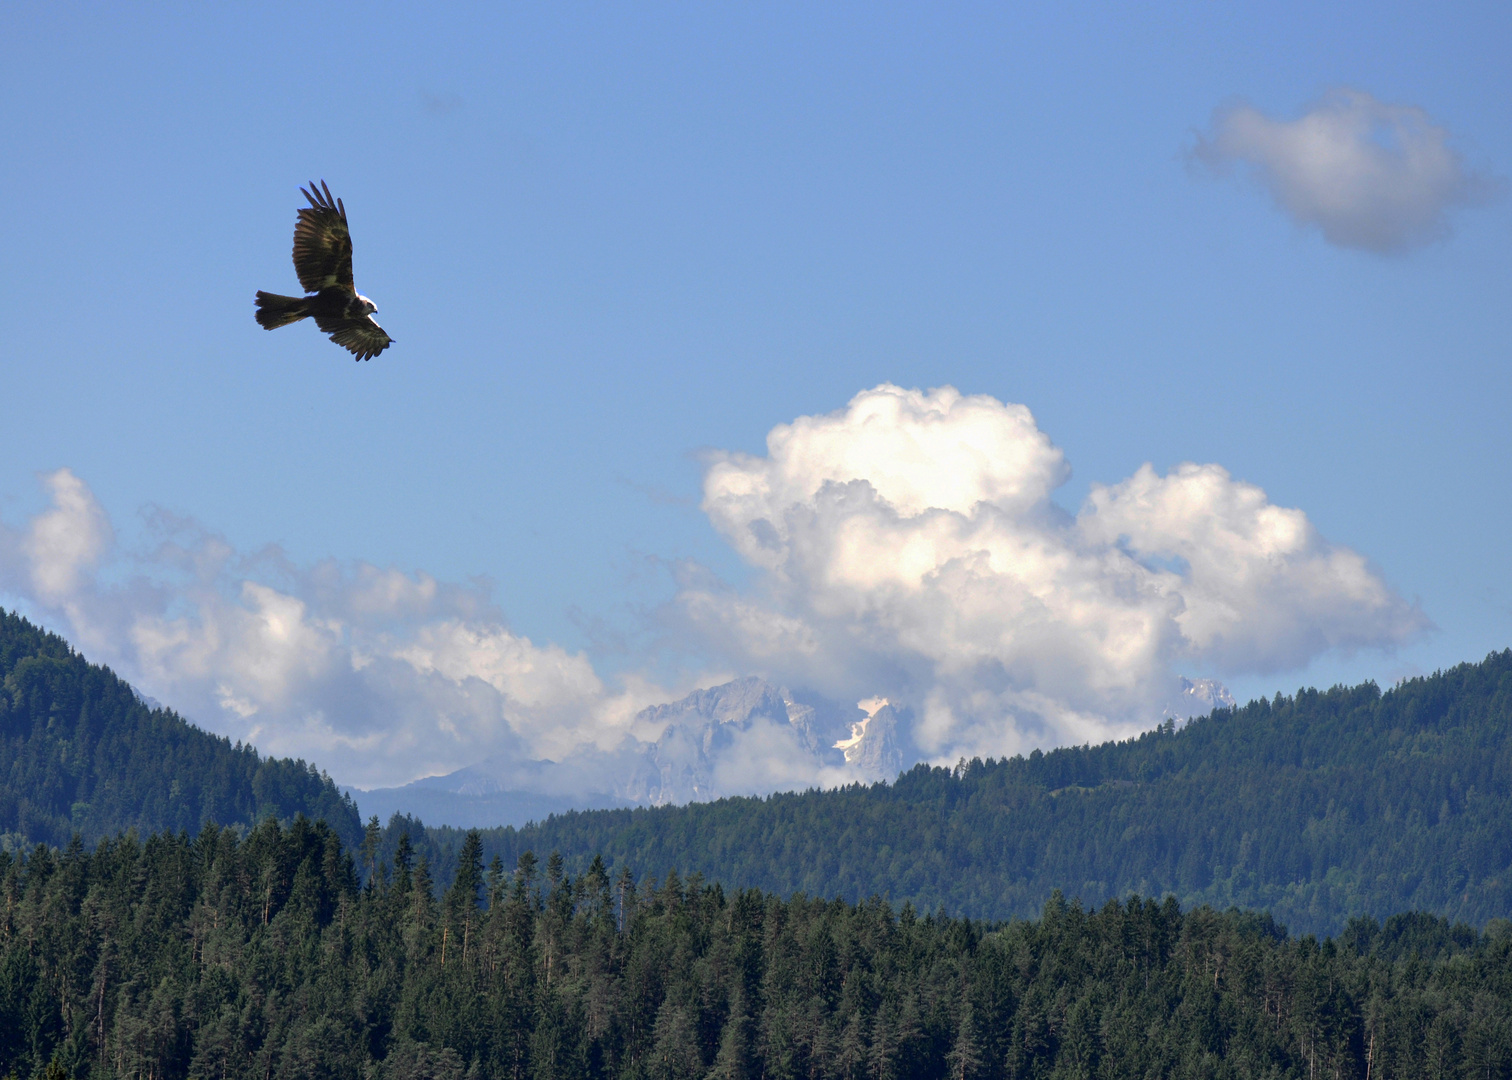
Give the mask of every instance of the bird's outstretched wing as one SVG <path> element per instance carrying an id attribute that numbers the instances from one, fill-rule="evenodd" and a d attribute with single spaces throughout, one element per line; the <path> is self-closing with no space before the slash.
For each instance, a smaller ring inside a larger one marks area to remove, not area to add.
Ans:
<path id="1" fill-rule="evenodd" d="M 344 319 L 321 325 L 328 332 L 331 340 L 352 352 L 355 360 L 367 360 L 380 354 L 394 340 L 369 316 L 356 319 Z"/>
<path id="2" fill-rule="evenodd" d="M 325 288 L 338 287 L 348 292 L 354 292 L 352 265 L 352 246 L 344 206 L 340 199 L 333 199 L 323 180 L 319 186 L 312 182 L 309 189 L 300 189 L 312 205 L 300 209 L 294 235 L 293 260 L 302 287 L 308 292 L 317 292 Z"/>

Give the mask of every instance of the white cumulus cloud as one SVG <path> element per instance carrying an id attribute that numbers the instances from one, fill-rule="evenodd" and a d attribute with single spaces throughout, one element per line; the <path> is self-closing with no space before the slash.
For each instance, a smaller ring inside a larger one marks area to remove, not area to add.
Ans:
<path id="1" fill-rule="evenodd" d="M 1200 136 L 1190 156 L 1221 174 L 1236 164 L 1245 165 L 1298 225 L 1317 227 L 1330 244 L 1382 253 L 1400 252 L 1427 244 L 1448 235 L 1447 213 L 1453 208 L 1483 203 L 1502 192 L 1502 182 L 1468 166 L 1451 144 L 1450 134 L 1418 107 L 1385 103 L 1360 90 L 1339 88 L 1294 120 L 1276 120 L 1243 102 L 1216 111 L 1210 134 Z"/>
<path id="2" fill-rule="evenodd" d="M 919 746 L 945 759 L 961 753 L 1011 753 L 1030 745 L 1101 738 L 1150 723 L 1165 702 L 1179 700 L 1178 667 L 1194 674 L 1265 672 L 1301 665 L 1329 648 L 1392 647 L 1425 627 L 1424 615 L 1391 591 L 1357 553 L 1323 539 L 1300 510 L 1276 507 L 1259 490 L 1214 465 L 1184 465 L 1163 477 L 1147 466 L 1120 484 L 1096 487 L 1075 517 L 1052 503 L 1051 494 L 1070 474 L 1064 457 L 1024 407 L 943 387 L 925 392 L 884 385 L 857 395 L 844 410 L 774 427 L 764 456 L 731 453 L 716 458 L 706 473 L 703 508 L 717 529 L 759 574 L 754 588 L 740 593 L 698 574 L 685 574 L 676 605 L 700 640 L 717 645 L 732 662 L 850 700 L 879 693 L 914 707 Z"/>

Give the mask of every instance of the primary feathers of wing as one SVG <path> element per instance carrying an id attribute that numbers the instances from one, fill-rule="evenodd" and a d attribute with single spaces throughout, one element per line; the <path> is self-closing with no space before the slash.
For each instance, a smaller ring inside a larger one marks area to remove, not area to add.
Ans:
<path id="1" fill-rule="evenodd" d="M 323 180 L 319 186 L 312 182 L 309 190 L 300 189 L 312 206 L 299 209 L 294 238 L 293 259 L 301 285 L 308 293 L 334 287 L 354 293 L 352 266 L 352 246 L 344 206 L 340 199 L 333 199 Z"/>
<path id="2" fill-rule="evenodd" d="M 357 360 L 366 360 L 379 354 L 392 342 L 392 338 L 369 316 L 357 319 L 344 319 L 321 328 L 327 330 L 332 341 L 351 351 Z"/>

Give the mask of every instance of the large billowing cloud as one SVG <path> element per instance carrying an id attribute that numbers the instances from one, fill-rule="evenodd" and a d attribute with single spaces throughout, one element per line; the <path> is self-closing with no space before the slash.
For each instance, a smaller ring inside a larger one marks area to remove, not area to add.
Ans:
<path id="1" fill-rule="evenodd" d="M 291 565 L 275 548 L 247 556 L 190 522 L 155 514 L 156 547 L 143 557 L 116 551 L 110 521 L 84 482 L 65 468 L 43 478 L 54 504 L 19 530 L 0 529 L 0 589 L 24 599 L 92 658 L 109 664 L 198 723 L 273 753 L 314 759 L 344 782 L 365 786 L 398 783 L 476 763 L 485 757 L 556 758 L 578 747 L 612 748 L 632 732 L 636 711 L 669 693 L 632 679 L 618 688 L 606 687 L 585 656 L 516 635 L 478 591 L 366 564 Z"/>
<path id="2" fill-rule="evenodd" d="M 1321 538 L 1301 511 L 1273 506 L 1262 491 L 1215 466 L 1184 465 L 1163 477 L 1147 466 L 1120 484 L 1096 487 L 1074 518 L 1050 500 L 1069 473 L 1067 462 L 1024 407 L 944 388 L 925 392 L 886 385 L 857 395 L 843 411 L 778 426 L 768 435 L 766 455 L 725 454 L 713 462 L 706 475 L 703 507 L 718 530 L 760 574 L 755 589 L 741 594 L 689 573 L 677 604 L 702 641 L 716 643 L 733 662 L 842 697 L 881 694 L 915 707 L 919 747 L 931 755 L 1000 754 L 1038 743 L 1092 740 L 1153 722 L 1165 704 L 1179 699 L 1175 673 L 1218 674 L 1277 671 L 1302 664 L 1326 650 L 1393 646 L 1425 627 L 1425 617 L 1388 588 L 1357 553 Z"/>
<path id="3" fill-rule="evenodd" d="M 1341 89 L 1331 93 L 1295 120 L 1274 120 L 1246 103 L 1217 110 L 1210 135 L 1200 136 L 1191 157 L 1222 173 L 1237 163 L 1247 167 L 1298 225 L 1317 227 L 1331 244 L 1381 253 L 1401 252 L 1437 240 L 1448 233 L 1447 211 L 1484 202 L 1501 192 L 1502 183 L 1469 167 L 1451 145 L 1450 133 L 1417 107 L 1384 103 L 1359 90 Z"/>
<path id="4" fill-rule="evenodd" d="M 943 388 L 924 392 L 885 385 L 858 395 L 843 410 L 774 427 L 764 456 L 725 453 L 709 463 L 702 504 L 712 523 L 756 573 L 751 587 L 737 590 L 695 566 L 682 568 L 659 648 L 681 645 L 721 669 L 671 689 L 632 675 L 608 686 L 585 655 L 516 635 L 480 590 L 361 563 L 294 564 L 273 548 L 246 555 L 193 522 L 153 513 L 150 551 L 122 551 L 107 516 L 82 480 L 64 468 L 44 478 L 53 505 L 17 529 L 0 528 L 0 591 L 18 597 L 81 648 L 199 723 L 275 754 L 304 756 L 358 787 L 393 784 L 490 760 L 631 763 L 637 742 L 664 734 L 640 709 L 738 674 L 758 674 L 844 702 L 883 697 L 913 717 L 912 743 L 929 758 L 1004 754 L 1044 745 L 1093 741 L 1147 727 L 1184 704 L 1181 677 L 1285 671 L 1330 650 L 1394 646 L 1425 627 L 1424 615 L 1391 591 L 1358 553 L 1323 539 L 1301 511 L 1271 505 L 1262 490 L 1213 465 L 1184 465 L 1163 476 L 1147 466 L 1113 486 L 1096 486 L 1075 516 L 1050 499 L 1070 473 L 1066 460 L 1025 407 Z M 785 729 L 758 746 L 751 735 L 710 766 L 720 790 L 745 791 L 839 781 L 794 752 Z"/>

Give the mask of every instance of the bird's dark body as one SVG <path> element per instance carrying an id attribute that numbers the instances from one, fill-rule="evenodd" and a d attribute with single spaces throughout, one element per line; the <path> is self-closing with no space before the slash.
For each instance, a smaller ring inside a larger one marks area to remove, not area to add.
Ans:
<path id="1" fill-rule="evenodd" d="M 351 265 L 352 246 L 342 201 L 333 199 L 322 181 L 319 187 L 312 183 L 310 191 L 301 190 L 312 205 L 301 209 L 295 231 L 293 258 L 301 286 L 312 296 L 292 297 L 258 291 L 256 297 L 258 323 L 269 330 L 310 317 L 336 343 L 352 351 L 355 359 L 365 360 L 379 354 L 393 341 L 371 316 L 377 307 L 354 290 Z"/>
<path id="2" fill-rule="evenodd" d="M 344 320 L 365 318 L 368 313 L 356 295 L 338 287 L 330 287 L 318 291 L 309 301 L 310 314 L 323 331 L 331 332 L 336 327 L 329 325 Z"/>

